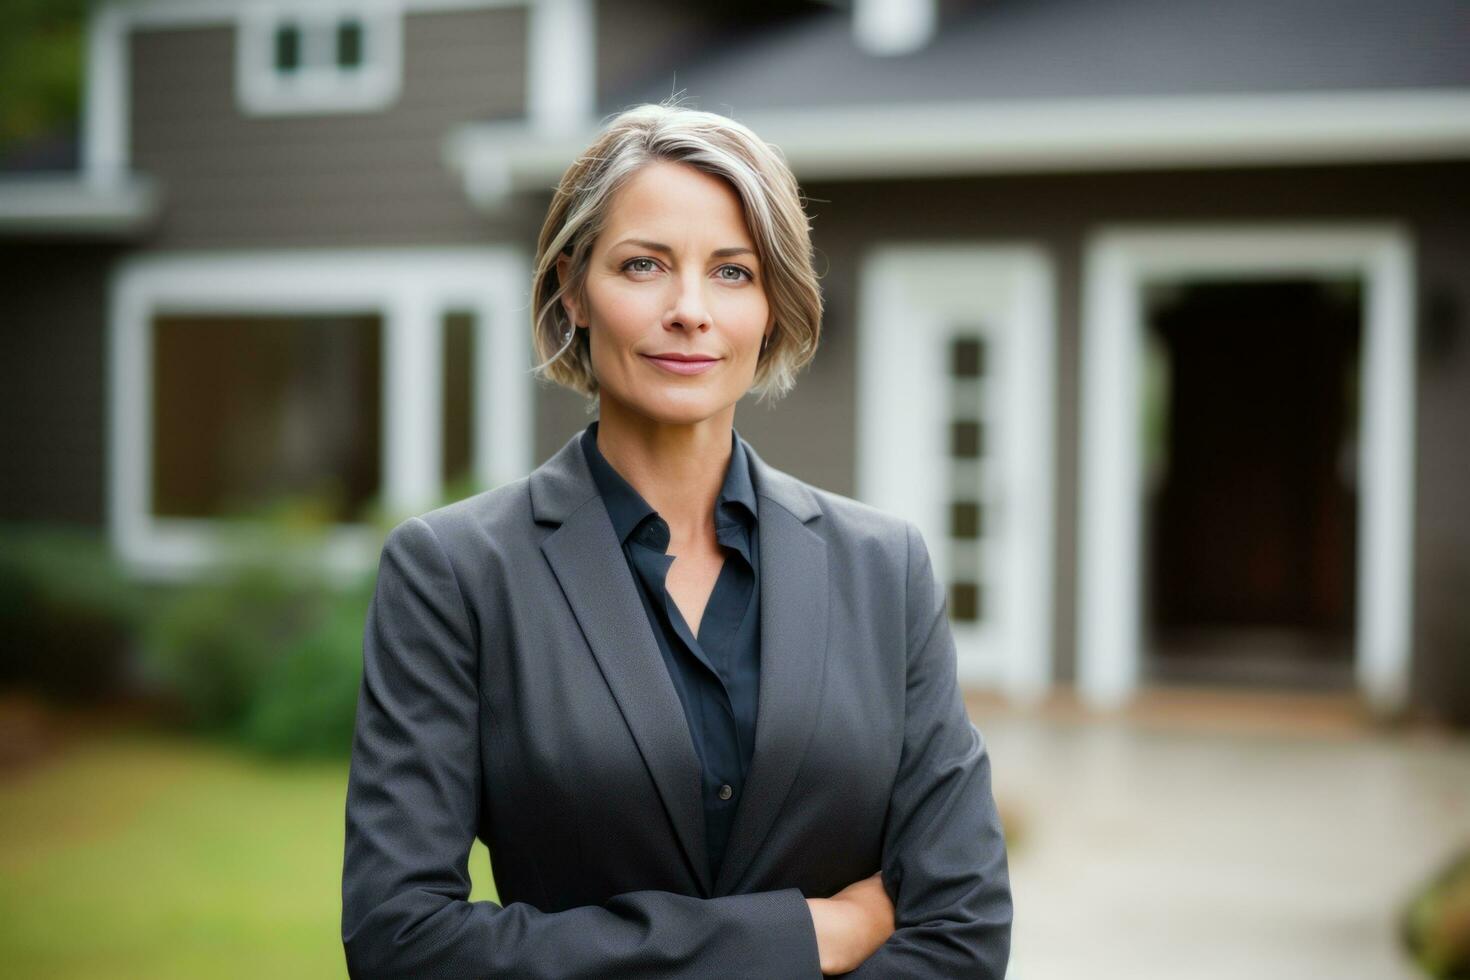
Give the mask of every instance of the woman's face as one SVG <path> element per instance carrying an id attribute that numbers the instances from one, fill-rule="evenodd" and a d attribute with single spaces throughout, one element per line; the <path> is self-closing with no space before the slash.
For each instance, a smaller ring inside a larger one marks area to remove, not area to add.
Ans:
<path id="1" fill-rule="evenodd" d="M 585 310 L 570 295 L 562 300 L 573 322 L 589 327 L 591 358 L 603 408 L 624 409 L 657 422 L 676 424 L 698 423 L 734 406 L 752 385 L 762 340 L 773 325 L 762 273 L 736 192 L 725 181 L 682 163 L 660 161 L 641 169 L 621 188 L 611 203 L 608 219 L 592 250 L 585 283 Z M 564 282 L 570 259 L 563 255 L 558 262 L 558 276 Z M 678 355 L 709 360 L 677 362 L 659 355 Z"/>

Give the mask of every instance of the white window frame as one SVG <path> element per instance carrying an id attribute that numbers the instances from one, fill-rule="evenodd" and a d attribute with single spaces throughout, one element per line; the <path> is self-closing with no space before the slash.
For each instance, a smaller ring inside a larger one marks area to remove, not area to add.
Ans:
<path id="1" fill-rule="evenodd" d="M 442 352 L 445 313 L 466 310 L 475 314 L 472 417 L 474 473 L 480 483 L 494 487 L 526 474 L 533 456 L 534 408 L 529 331 L 525 322 L 528 263 L 520 251 L 498 247 L 283 250 L 218 254 L 158 253 L 125 257 L 112 273 L 107 345 L 109 350 L 108 529 L 116 553 L 137 575 L 168 579 L 195 574 L 217 563 L 226 550 L 223 522 L 216 519 L 158 517 L 151 512 L 153 318 L 158 314 L 213 315 L 379 313 L 383 324 L 381 486 L 386 507 L 398 514 L 419 513 L 436 503 L 442 490 Z M 359 524 L 343 523 L 331 529 L 323 558 L 327 567 L 347 574 L 370 568 L 376 557 L 374 530 Z"/>
<path id="2" fill-rule="evenodd" d="M 857 496 L 867 503 L 912 520 L 925 538 L 938 582 L 949 583 L 949 508 L 947 423 L 950 418 L 948 340 L 954 322 L 986 323 L 986 383 L 993 397 L 994 424 L 987 427 L 985 456 L 998 480 L 999 512 L 986 512 L 988 566 L 1002 571 L 984 578 L 986 611 L 980 623 L 953 622 L 959 680 L 969 685 L 997 687 L 1018 703 L 1036 702 L 1052 687 L 1053 608 L 1055 329 L 1053 263 L 1044 249 L 1027 245 L 921 242 L 884 244 L 867 252 L 860 265 L 857 374 Z"/>
<path id="3" fill-rule="evenodd" d="M 1355 275 L 1364 283 L 1355 642 L 1355 672 L 1360 692 L 1373 709 L 1387 714 L 1404 706 L 1408 691 L 1411 649 L 1415 359 L 1413 251 L 1409 232 L 1397 226 L 1324 225 L 1227 225 L 1156 228 L 1104 228 L 1093 234 L 1087 248 L 1084 293 L 1079 504 L 1078 685 L 1084 700 L 1098 708 L 1118 707 L 1136 692 L 1141 675 L 1141 546 L 1143 497 L 1140 416 L 1142 410 L 1143 288 L 1155 282 Z"/>
<path id="4" fill-rule="evenodd" d="M 395 103 L 402 89 L 403 12 L 400 0 L 318 0 L 308 3 L 264 2 L 241 7 L 237 22 L 236 87 L 238 106 L 248 116 L 380 111 Z M 338 21 L 351 17 L 363 25 L 362 62 L 352 70 L 337 67 L 335 45 Z M 301 66 L 287 75 L 275 68 L 275 38 L 277 28 L 291 23 L 302 28 Z"/>

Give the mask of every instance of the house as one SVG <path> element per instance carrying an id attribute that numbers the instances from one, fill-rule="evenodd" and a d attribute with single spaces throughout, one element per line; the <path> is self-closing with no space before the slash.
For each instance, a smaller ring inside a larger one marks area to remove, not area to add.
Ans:
<path id="1" fill-rule="evenodd" d="M 401 510 L 424 506 L 461 472 L 493 486 L 524 474 L 588 420 L 579 399 L 529 380 L 529 258 L 553 182 L 611 112 L 672 95 L 740 119 L 787 153 L 810 200 L 828 304 L 821 354 L 778 408 L 743 406 L 736 424 L 778 466 L 916 521 L 947 586 L 962 678 L 1026 702 L 1071 684 L 1094 706 L 1122 705 L 1144 685 L 1177 681 L 1356 690 L 1372 708 L 1470 718 L 1470 358 L 1463 327 L 1470 287 L 1470 22 L 1456 0 L 1212 4 L 1135 0 L 856 0 L 852 3 L 687 4 L 620 0 L 103 0 L 89 22 L 86 107 L 75 170 L 5 174 L 0 181 L 1 334 L 8 346 L 0 518 L 100 523 L 138 574 L 187 574 L 211 562 L 219 517 L 283 491 L 324 493 L 342 518 L 332 555 L 345 564 L 372 562 L 373 541 L 350 517 L 375 498 Z"/>

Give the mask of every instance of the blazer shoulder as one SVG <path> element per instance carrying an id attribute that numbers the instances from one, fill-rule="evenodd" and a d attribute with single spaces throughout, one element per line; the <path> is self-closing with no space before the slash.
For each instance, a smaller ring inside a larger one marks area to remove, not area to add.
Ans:
<path id="1" fill-rule="evenodd" d="M 477 546 L 484 541 L 506 541 L 513 532 L 524 535 L 532 523 L 529 489 L 529 477 L 524 476 L 514 480 L 407 518 L 404 522 L 419 520 L 428 525 L 447 552 L 452 554 L 457 547 L 473 543 Z"/>
<path id="2" fill-rule="evenodd" d="M 906 561 L 909 544 L 909 535 L 912 522 L 903 517 L 852 497 L 807 484 L 821 509 L 827 537 L 843 542 L 858 551 L 866 552 L 875 549 L 891 560 Z"/>

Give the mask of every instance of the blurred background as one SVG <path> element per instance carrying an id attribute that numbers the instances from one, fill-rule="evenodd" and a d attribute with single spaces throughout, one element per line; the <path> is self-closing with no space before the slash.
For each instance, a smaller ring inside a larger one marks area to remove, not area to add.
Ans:
<path id="1" fill-rule="evenodd" d="M 613 112 L 665 98 L 734 117 L 783 150 L 807 194 L 827 306 L 821 352 L 790 397 L 772 407 L 742 404 L 736 427 L 775 466 L 916 521 L 943 579 L 969 708 L 988 743 L 1009 840 L 1016 911 L 1013 978 L 1470 977 L 1470 67 L 1470 5 L 1458 1 L 888 0 L 687 3 L 618 0 L 5 0 L 0 15 L 0 963 L 25 977 L 338 976 L 343 807 L 364 617 L 384 533 L 403 517 L 524 476 L 590 420 L 579 398 L 529 378 L 529 264 L 553 183 Z M 489 854 L 474 847 L 475 900 L 496 898 Z"/>

